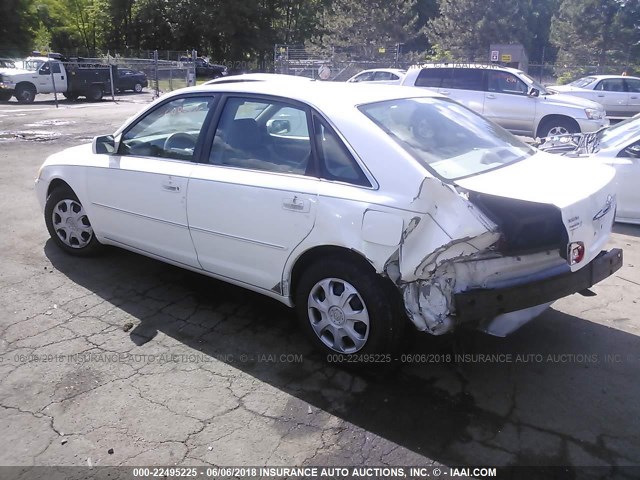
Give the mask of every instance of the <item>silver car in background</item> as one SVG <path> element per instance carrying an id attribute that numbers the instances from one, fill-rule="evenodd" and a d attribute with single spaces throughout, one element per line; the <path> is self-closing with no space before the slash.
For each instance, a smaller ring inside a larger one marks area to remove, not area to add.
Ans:
<path id="1" fill-rule="evenodd" d="M 557 153 L 572 157 L 580 157 L 588 161 L 611 166 L 616 170 L 617 204 L 615 221 L 625 223 L 640 224 L 640 169 L 640 113 L 634 117 L 596 132 L 579 135 L 569 135 L 550 138 L 538 148 L 551 153 Z"/>
<path id="2" fill-rule="evenodd" d="M 492 65 L 468 64 L 428 64 L 410 68 L 401 85 L 428 88 L 455 100 L 491 120 L 515 134 L 532 137 L 543 137 L 572 133 L 591 132 L 609 124 L 609 120 L 605 118 L 605 111 L 602 105 L 585 99 L 564 95 L 554 94 L 524 72 L 511 68 Z"/>
<path id="3" fill-rule="evenodd" d="M 558 85 L 548 86 L 549 90 L 566 95 L 570 95 L 587 99 L 600 103 L 605 107 L 607 116 L 611 119 L 623 119 L 628 118 L 640 112 L 640 78 L 621 75 L 593 75 L 578 79 L 566 85 Z"/>

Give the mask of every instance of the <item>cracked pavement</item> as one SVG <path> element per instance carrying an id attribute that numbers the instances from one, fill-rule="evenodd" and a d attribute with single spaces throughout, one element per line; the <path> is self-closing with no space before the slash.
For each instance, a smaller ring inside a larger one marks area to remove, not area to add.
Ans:
<path id="1" fill-rule="evenodd" d="M 539 318 L 504 340 L 470 332 L 456 337 L 434 338 L 415 332 L 407 343 L 405 362 L 396 369 L 372 368 L 362 371 L 334 367 L 312 350 L 297 328 L 293 312 L 274 301 L 236 287 L 115 248 L 98 258 L 80 259 L 65 255 L 50 242 L 32 186 L 38 168 L 47 155 L 112 131 L 141 108 L 150 96 L 123 96 L 118 104 L 63 103 L 57 110 L 49 100 L 32 104 L 0 103 L 0 176 L 2 209 L 0 292 L 0 423 L 5 448 L 0 449 L 0 465 L 343 465 L 505 465 L 640 466 L 640 387 L 637 380 L 640 373 L 640 227 L 617 225 L 610 246 L 625 249 L 625 264 L 617 274 L 593 288 L 596 297 L 571 296 L 558 302 Z M 39 135 L 21 134 L 33 130 L 36 122 Z"/>

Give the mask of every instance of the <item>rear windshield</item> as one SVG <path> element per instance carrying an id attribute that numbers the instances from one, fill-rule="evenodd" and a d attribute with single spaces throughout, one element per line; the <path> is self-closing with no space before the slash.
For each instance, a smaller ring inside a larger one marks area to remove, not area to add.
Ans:
<path id="1" fill-rule="evenodd" d="M 408 98 L 363 105 L 358 108 L 405 150 L 434 174 L 445 180 L 454 180 L 478 174 L 519 161 L 534 154 L 535 150 L 521 141 L 499 126 L 487 120 L 463 106 L 448 99 L 434 98 Z"/>

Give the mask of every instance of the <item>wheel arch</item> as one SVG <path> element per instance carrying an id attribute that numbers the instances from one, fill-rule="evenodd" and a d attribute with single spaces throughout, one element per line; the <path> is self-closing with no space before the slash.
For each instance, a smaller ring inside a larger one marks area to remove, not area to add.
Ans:
<path id="1" fill-rule="evenodd" d="M 545 125 L 550 123 L 559 121 L 571 123 L 577 129 L 577 133 L 581 131 L 580 126 L 577 121 L 573 118 L 567 115 L 559 114 L 548 114 L 541 119 L 537 126 L 536 131 L 536 136 L 540 137 L 541 130 Z"/>
<path id="2" fill-rule="evenodd" d="M 55 190 L 59 188 L 66 188 L 77 194 L 71 187 L 68 183 L 63 180 L 59 178 L 54 178 L 49 184 L 48 188 L 47 189 L 46 197 L 50 197 L 48 196 Z"/>
<path id="3" fill-rule="evenodd" d="M 302 253 L 295 261 L 288 277 L 290 287 L 288 295 L 294 305 L 295 303 L 296 292 L 301 277 L 307 268 L 316 262 L 324 258 L 330 257 L 343 259 L 345 261 L 354 262 L 375 273 L 375 268 L 363 254 L 355 250 L 340 246 L 334 245 L 323 245 L 314 247 Z M 379 275 L 382 280 L 391 287 L 399 294 L 399 292 L 390 279 Z"/>
<path id="4" fill-rule="evenodd" d="M 26 88 L 33 89 L 36 93 L 37 95 L 37 89 L 36 85 L 29 81 L 24 80 L 22 81 L 21 81 L 15 85 L 14 91 L 18 91 L 19 88 Z"/>

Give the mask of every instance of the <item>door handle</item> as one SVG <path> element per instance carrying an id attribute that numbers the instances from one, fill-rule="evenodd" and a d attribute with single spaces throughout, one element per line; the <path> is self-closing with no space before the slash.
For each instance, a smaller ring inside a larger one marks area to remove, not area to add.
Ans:
<path id="1" fill-rule="evenodd" d="M 598 94 L 597 97 L 603 97 L 606 95 L 602 94 Z"/>
<path id="2" fill-rule="evenodd" d="M 180 191 L 180 187 L 176 185 L 168 184 L 163 184 L 162 186 L 163 190 L 165 190 L 171 192 L 178 192 Z"/>
<path id="3" fill-rule="evenodd" d="M 284 198 L 282 204 L 284 209 L 302 213 L 305 213 L 309 211 L 309 202 L 304 199 L 297 196 L 293 196 L 295 197 L 290 197 Z"/>
<path id="4" fill-rule="evenodd" d="M 493 94 L 487 94 L 486 97 L 488 99 L 494 99 L 497 97 Z"/>
<path id="5" fill-rule="evenodd" d="M 438 92 L 442 94 L 444 95 L 448 95 L 451 93 L 448 91 L 445 90 Z"/>

